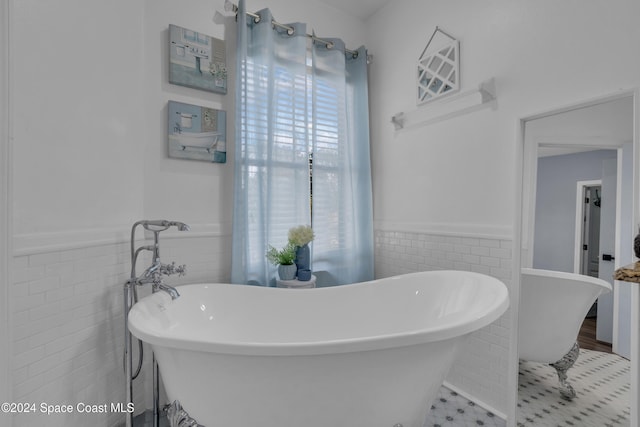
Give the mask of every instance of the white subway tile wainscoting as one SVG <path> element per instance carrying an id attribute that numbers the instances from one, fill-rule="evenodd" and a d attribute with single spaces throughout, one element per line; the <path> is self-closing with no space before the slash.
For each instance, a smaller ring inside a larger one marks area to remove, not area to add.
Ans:
<path id="1" fill-rule="evenodd" d="M 410 272 L 445 269 L 471 271 L 486 274 L 500 279 L 510 288 L 512 281 L 512 240 L 499 237 L 477 237 L 465 234 L 420 232 L 384 230 L 379 229 L 375 231 L 376 277 L 386 277 Z M 492 324 L 470 335 L 446 380 L 445 385 L 450 384 L 478 399 L 477 403 L 490 408 L 497 408 L 493 413 L 504 418 L 505 404 L 507 400 L 509 353 L 509 328 L 511 313 L 509 309 L 502 317 Z"/>
<path id="2" fill-rule="evenodd" d="M 122 368 L 123 335 L 122 288 L 130 273 L 130 255 L 128 242 L 95 242 L 63 247 L 24 248 L 14 258 L 11 311 L 13 338 L 13 380 L 14 400 L 18 402 L 44 402 L 55 405 L 73 403 L 99 404 L 124 401 L 124 376 Z M 376 236 L 376 275 L 380 277 L 428 269 L 462 269 L 490 274 L 509 282 L 510 241 L 497 239 L 480 239 L 401 232 L 377 231 Z M 457 362 L 446 381 L 480 398 L 489 408 L 493 407 L 493 400 L 502 398 L 506 381 L 506 365 L 507 332 L 502 319 L 470 337 L 465 347 L 465 357 Z M 174 284 L 203 281 L 228 282 L 229 275 L 231 235 L 209 237 L 166 237 L 162 242 L 162 260 L 187 265 L 187 276 L 170 279 Z M 87 415 L 76 412 L 69 414 L 22 414 L 14 416 L 13 425 L 28 426 L 104 425 L 115 426 L 123 423 L 123 415 L 111 412 Z M 137 415 L 150 407 L 151 385 L 145 368 L 134 384 L 134 399 Z M 140 296 L 147 295 L 149 289 L 140 289 Z M 137 345 L 134 345 L 134 360 L 137 360 Z M 149 363 L 148 352 L 144 362 Z"/>
<path id="3" fill-rule="evenodd" d="M 90 414 L 78 412 L 77 404 L 98 405 L 125 402 L 125 386 L 123 366 L 124 325 L 123 308 L 123 285 L 129 277 L 131 265 L 129 242 L 115 242 L 78 245 L 74 248 L 56 249 L 26 249 L 14 257 L 13 282 L 11 288 L 11 310 L 13 341 L 13 402 L 36 403 L 36 413 L 14 414 L 13 425 L 22 427 L 35 426 L 115 426 L 124 422 L 124 414 L 109 410 Z M 209 237 L 192 237 L 168 238 L 162 241 L 162 260 L 187 264 L 187 276 L 179 278 L 173 277 L 168 280 L 174 284 L 198 281 L 228 281 L 230 260 L 227 249 L 230 244 L 230 235 Z M 149 369 L 144 368 L 140 376 L 134 383 L 135 414 L 140 413 L 151 407 L 151 382 Z M 48 415 L 40 410 L 41 403 L 53 405 L 74 405 L 72 413 L 56 413 Z M 139 288 L 140 297 L 149 294 L 150 288 Z M 150 364 L 150 351 L 145 350 L 145 367 Z M 133 343 L 134 364 L 137 360 L 138 346 Z"/>
<path id="4" fill-rule="evenodd" d="M 62 250 L 34 251 L 15 257 L 11 310 L 13 329 L 13 389 L 15 402 L 31 402 L 61 405 L 84 403 L 94 404 L 122 401 L 124 393 L 122 363 L 123 333 L 124 324 L 123 315 L 122 285 L 128 277 L 130 266 L 129 246 L 125 242 Z M 45 414 L 38 409 L 35 413 L 15 414 L 14 425 L 34 426 L 41 425 L 80 425 L 88 422 L 104 425 L 115 425 L 123 415 L 111 413 L 86 415 L 75 411 L 69 414 Z M 139 388 L 135 401 L 142 404 L 143 390 Z"/>

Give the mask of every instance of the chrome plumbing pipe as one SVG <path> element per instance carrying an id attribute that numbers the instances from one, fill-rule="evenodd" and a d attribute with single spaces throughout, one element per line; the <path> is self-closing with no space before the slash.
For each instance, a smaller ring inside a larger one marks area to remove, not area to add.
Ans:
<path id="1" fill-rule="evenodd" d="M 132 297 L 131 282 L 127 281 L 124 287 L 124 310 L 125 332 L 125 345 L 124 349 L 125 367 L 126 391 L 126 403 L 129 404 L 133 402 L 133 388 L 132 367 L 133 363 L 132 354 L 132 337 L 128 327 L 128 317 L 129 311 L 132 305 Z M 127 412 L 125 416 L 125 427 L 133 427 L 133 413 Z"/>
<path id="2" fill-rule="evenodd" d="M 185 266 L 175 267 L 175 263 L 166 266 L 160 262 L 159 249 L 159 233 L 173 226 L 177 227 L 179 231 L 187 231 L 191 228 L 186 224 L 178 221 L 156 220 L 142 220 L 134 223 L 131 230 L 131 268 L 130 279 L 126 281 L 123 291 L 124 297 L 124 311 L 125 331 L 124 356 L 126 389 L 125 393 L 126 405 L 133 404 L 133 381 L 140 371 L 142 363 L 143 353 L 142 344 L 140 348 L 139 361 L 137 372 L 133 374 L 132 335 L 128 327 L 128 320 L 129 312 L 137 300 L 136 293 L 136 286 L 151 282 L 153 291 L 161 290 L 170 294 L 173 300 L 180 296 L 176 289 L 170 286 L 162 284 L 161 279 L 162 275 L 185 274 Z M 159 372 L 157 363 L 153 355 L 153 427 L 159 427 Z M 142 250 L 153 251 L 152 266 L 148 268 L 142 278 L 137 277 L 136 266 L 138 256 Z M 135 249 L 135 230 L 140 225 L 154 233 L 154 244 L 143 246 Z M 125 418 L 125 427 L 133 427 L 133 413 L 126 413 Z"/>

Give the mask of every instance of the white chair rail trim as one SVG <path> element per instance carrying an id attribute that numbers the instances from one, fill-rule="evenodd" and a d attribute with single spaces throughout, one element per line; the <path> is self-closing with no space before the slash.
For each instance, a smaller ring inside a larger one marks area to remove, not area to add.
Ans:
<path id="1" fill-rule="evenodd" d="M 410 232 L 450 236 L 477 238 L 483 238 L 509 240 L 513 240 L 513 230 L 511 226 L 492 225 L 484 224 L 468 224 L 446 223 L 388 221 L 374 221 L 374 230 L 385 231 Z"/>
<path id="2" fill-rule="evenodd" d="M 123 243 L 130 243 L 130 225 L 119 227 L 89 229 L 67 230 L 56 232 L 46 232 L 15 235 L 13 241 L 13 256 L 20 256 L 98 246 Z M 173 239 L 177 238 L 184 239 L 219 237 L 231 235 L 231 223 L 189 224 L 192 231 L 186 232 L 168 231 L 163 235 L 163 239 Z M 138 232 L 138 239 L 151 238 Z"/>

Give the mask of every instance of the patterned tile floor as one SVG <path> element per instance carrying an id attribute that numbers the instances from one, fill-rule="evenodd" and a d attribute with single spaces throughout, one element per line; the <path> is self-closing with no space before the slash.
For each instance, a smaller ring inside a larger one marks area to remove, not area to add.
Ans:
<path id="1" fill-rule="evenodd" d="M 446 387 L 442 386 L 432 404 L 431 409 L 423 427 L 475 427 L 479 426 L 494 427 L 502 427 L 506 426 L 506 421 L 498 417 Z"/>
<path id="2" fill-rule="evenodd" d="M 153 415 L 151 410 L 149 410 L 135 417 L 133 421 L 133 427 L 153 427 Z M 161 416 L 159 423 L 160 427 L 169 427 L 168 418 Z"/>
<path id="3" fill-rule="evenodd" d="M 568 372 L 568 379 L 578 395 L 570 402 L 560 398 L 557 376 L 555 370 L 547 365 L 524 361 L 520 362 L 518 421 L 518 427 L 573 427 L 600 427 L 629 426 L 630 362 L 618 355 L 588 350 L 580 350 L 580 355 L 576 363 Z"/>
<path id="4" fill-rule="evenodd" d="M 576 391 L 577 396 L 571 403 L 560 398 L 555 370 L 547 365 L 531 362 L 521 361 L 520 366 L 518 414 L 517 426 L 522 427 L 621 427 L 629 425 L 629 361 L 616 355 L 581 349 L 579 358 L 574 367 L 569 370 L 569 380 Z M 443 386 L 436 397 L 423 427 L 506 427 L 505 421 L 471 401 Z M 134 427 L 152 427 L 151 414 L 147 412 L 136 417 Z M 168 426 L 165 418 L 161 420 L 161 427 Z"/>
<path id="5" fill-rule="evenodd" d="M 430 411 L 425 422 L 424 427 L 454 427 L 468 426 L 505 427 L 506 424 L 504 420 L 485 410 L 473 402 L 442 386 L 433 403 Z M 151 410 L 135 417 L 133 427 L 153 427 Z M 165 417 L 161 417 L 160 422 L 160 427 L 168 427 L 168 422 Z"/>

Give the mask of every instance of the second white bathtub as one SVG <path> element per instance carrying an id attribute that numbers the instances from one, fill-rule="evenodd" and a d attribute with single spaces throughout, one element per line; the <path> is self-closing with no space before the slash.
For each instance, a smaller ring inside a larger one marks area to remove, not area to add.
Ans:
<path id="1" fill-rule="evenodd" d="M 610 292 L 612 288 L 606 281 L 593 277 L 571 273 L 527 268 L 521 270 L 521 287 L 518 326 L 518 351 L 519 359 L 550 364 L 557 372 L 560 383 L 560 395 L 567 400 L 571 400 L 576 396 L 576 392 L 568 380 L 568 371 L 579 357 L 578 335 L 582 324 L 591 306 L 601 294 Z"/>
<path id="2" fill-rule="evenodd" d="M 521 359 L 535 362 L 552 363 L 559 361 L 572 347 L 576 341 L 581 326 L 589 309 L 601 294 L 610 292 L 612 288 L 610 284 L 598 278 L 578 274 L 537 269 L 523 268 L 521 272 L 521 302 L 519 312 L 518 352 Z"/>

